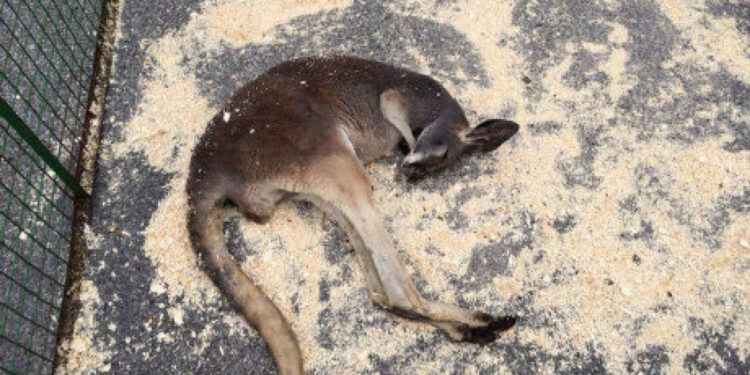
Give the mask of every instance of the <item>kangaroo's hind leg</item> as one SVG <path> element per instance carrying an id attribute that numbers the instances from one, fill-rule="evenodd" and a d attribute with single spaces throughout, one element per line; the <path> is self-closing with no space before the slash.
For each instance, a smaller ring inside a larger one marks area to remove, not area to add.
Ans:
<path id="1" fill-rule="evenodd" d="M 403 265 L 398 258 L 397 252 L 375 209 L 371 187 L 367 175 L 354 155 L 345 148 L 340 152 L 331 154 L 319 160 L 309 168 L 303 179 L 296 187 L 300 198 L 311 201 L 322 208 L 333 213 L 348 231 L 350 236 L 357 247 L 357 252 L 366 275 L 369 289 L 374 303 L 383 308 L 404 317 L 426 321 L 442 329 L 454 340 L 477 342 L 488 342 L 495 339 L 495 332 L 508 329 L 514 325 L 515 317 L 494 317 L 487 314 L 424 299 L 417 290 Z"/>

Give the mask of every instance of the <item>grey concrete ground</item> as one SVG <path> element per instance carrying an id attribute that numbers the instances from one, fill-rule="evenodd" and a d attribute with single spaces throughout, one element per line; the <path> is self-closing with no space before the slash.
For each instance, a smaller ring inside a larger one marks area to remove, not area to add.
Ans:
<path id="1" fill-rule="evenodd" d="M 518 327 L 487 348 L 453 344 L 435 330 L 389 316 L 370 304 L 354 258 L 341 230 L 316 210 L 305 205 L 285 207 L 268 226 L 255 227 L 236 220 L 225 230 L 233 252 L 289 319 L 301 340 L 309 373 L 593 374 L 614 373 L 678 374 L 683 373 L 746 374 L 750 369 L 749 291 L 750 243 L 750 7 L 743 1 L 514 1 L 482 2 L 328 1 L 263 3 L 243 1 L 126 1 L 123 5 L 97 179 L 83 308 L 78 331 L 65 348 L 72 358 L 61 373 L 174 374 L 275 373 L 260 337 L 245 326 L 196 266 L 184 227 L 184 180 L 192 146 L 208 120 L 237 87 L 282 60 L 312 54 L 352 54 L 405 66 L 437 77 L 465 105 L 472 121 L 492 116 L 516 119 L 523 126 L 516 138 L 492 154 L 465 159 L 439 176 L 408 186 L 393 167 L 398 156 L 369 167 L 385 221 L 420 288 L 431 297 L 478 309 L 522 315 Z"/>

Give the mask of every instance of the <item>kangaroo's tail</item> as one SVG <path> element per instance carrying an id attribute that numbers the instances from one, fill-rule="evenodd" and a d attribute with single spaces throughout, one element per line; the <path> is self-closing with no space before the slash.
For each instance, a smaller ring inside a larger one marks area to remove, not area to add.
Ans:
<path id="1" fill-rule="evenodd" d="M 241 269 L 236 261 L 227 250 L 222 230 L 222 210 L 212 202 L 192 202 L 198 204 L 189 212 L 188 227 L 193 247 L 203 259 L 205 269 L 223 293 L 232 300 L 237 309 L 243 314 L 247 321 L 257 329 L 267 345 L 276 363 L 280 375 L 303 375 L 302 358 L 298 342 L 288 323 L 278 309 Z"/>

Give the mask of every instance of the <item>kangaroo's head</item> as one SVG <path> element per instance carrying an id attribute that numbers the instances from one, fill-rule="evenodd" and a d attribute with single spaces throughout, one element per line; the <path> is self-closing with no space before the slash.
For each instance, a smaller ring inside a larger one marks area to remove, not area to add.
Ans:
<path id="1" fill-rule="evenodd" d="M 419 134 L 413 150 L 405 158 L 401 167 L 408 179 L 419 179 L 426 175 L 443 169 L 455 162 L 462 154 L 474 151 L 490 151 L 495 149 L 515 134 L 519 129 L 519 125 L 512 121 L 497 119 L 486 120 L 475 127 L 469 127 L 463 113 L 451 110 L 445 110 Z"/>

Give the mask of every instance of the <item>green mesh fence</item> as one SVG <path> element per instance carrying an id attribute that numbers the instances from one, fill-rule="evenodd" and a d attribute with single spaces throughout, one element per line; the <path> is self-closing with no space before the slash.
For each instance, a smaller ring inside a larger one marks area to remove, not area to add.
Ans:
<path id="1" fill-rule="evenodd" d="M 103 0 L 0 0 L 0 144 L 0 372 L 15 374 L 48 374 L 52 372 L 58 324 L 65 281 L 73 218 L 73 197 L 84 193 L 74 179 L 83 130 L 100 19 L 103 7 Z"/>

